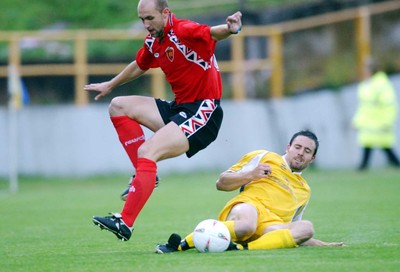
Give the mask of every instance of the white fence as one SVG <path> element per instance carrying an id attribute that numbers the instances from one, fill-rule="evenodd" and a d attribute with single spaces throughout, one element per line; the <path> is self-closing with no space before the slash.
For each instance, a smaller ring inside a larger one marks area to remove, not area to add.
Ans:
<path id="1" fill-rule="evenodd" d="M 357 105 L 356 85 L 344 87 L 340 92 L 323 91 L 306 94 L 300 96 L 276 100 L 240 101 L 221 101 L 224 112 L 224 121 L 218 139 L 207 148 L 188 160 L 185 155 L 160 162 L 158 170 L 160 174 L 173 171 L 224 170 L 241 157 L 246 152 L 257 149 L 265 149 L 282 153 L 292 134 L 301 129 L 312 129 L 320 138 L 320 148 L 315 165 L 320 168 L 333 168 L 344 169 L 357 168 L 361 153 L 356 141 L 356 134 L 351 125 L 351 119 Z M 109 119 L 106 103 L 100 103 L 80 107 L 69 105 L 40 106 L 28 106 L 18 111 L 18 167 L 20 174 L 29 175 L 62 176 L 74 176 L 116 173 L 132 174 L 133 170 L 127 156 L 121 147 L 114 129 Z M 8 177 L 10 151 L 10 140 L 8 134 L 8 111 L 4 106 L 0 111 L 0 177 Z M 381 152 L 374 152 L 372 163 L 376 168 L 385 164 L 385 158 Z M 391 77 L 397 87 L 398 99 L 400 99 L 400 76 Z M 397 135 L 400 135 L 400 120 L 398 120 Z M 399 142 L 395 150 L 400 154 Z M 146 135 L 151 136 L 150 132 L 146 130 Z"/>

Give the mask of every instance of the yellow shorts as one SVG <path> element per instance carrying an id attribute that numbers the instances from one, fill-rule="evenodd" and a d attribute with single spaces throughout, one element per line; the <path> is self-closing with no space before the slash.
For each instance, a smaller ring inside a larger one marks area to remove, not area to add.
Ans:
<path id="1" fill-rule="evenodd" d="M 219 215 L 218 220 L 225 221 L 229 214 L 232 208 L 237 204 L 242 203 L 246 203 L 251 205 L 255 207 L 257 211 L 258 215 L 258 220 L 256 232 L 250 237 L 245 242 L 249 242 L 257 239 L 264 234 L 264 230 L 269 226 L 278 224 L 282 224 L 289 223 L 283 221 L 280 217 L 273 213 L 268 209 L 263 206 L 260 202 L 248 196 L 241 194 L 239 194 L 228 202 L 225 206 L 221 211 Z"/>

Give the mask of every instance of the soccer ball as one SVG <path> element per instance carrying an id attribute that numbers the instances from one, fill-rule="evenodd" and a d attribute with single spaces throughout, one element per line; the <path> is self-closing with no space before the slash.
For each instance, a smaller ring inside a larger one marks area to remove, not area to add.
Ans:
<path id="1" fill-rule="evenodd" d="M 195 246 L 197 250 L 203 253 L 212 252 L 221 252 L 225 251 L 228 247 L 231 239 L 230 234 L 228 229 L 222 222 L 212 219 L 208 219 L 199 223 L 195 228 L 193 234 L 193 241 Z"/>

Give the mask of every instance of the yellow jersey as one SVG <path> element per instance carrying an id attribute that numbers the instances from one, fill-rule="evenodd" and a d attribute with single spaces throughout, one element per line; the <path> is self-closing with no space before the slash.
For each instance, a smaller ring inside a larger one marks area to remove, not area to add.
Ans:
<path id="1" fill-rule="evenodd" d="M 235 172 L 242 171 L 249 171 L 253 169 L 259 164 L 269 164 L 273 172 L 264 178 L 252 181 L 242 186 L 240 190 L 240 196 L 248 198 L 255 202 L 260 204 L 270 212 L 281 218 L 284 223 L 287 223 L 301 219 L 304 210 L 310 198 L 311 191 L 309 186 L 305 179 L 298 173 L 292 172 L 282 155 L 264 150 L 256 150 L 245 155 L 235 164 L 228 169 Z"/>

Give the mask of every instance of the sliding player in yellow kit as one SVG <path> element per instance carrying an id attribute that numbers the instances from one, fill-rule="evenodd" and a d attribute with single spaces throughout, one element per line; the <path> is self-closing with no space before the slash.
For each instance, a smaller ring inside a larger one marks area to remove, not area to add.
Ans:
<path id="1" fill-rule="evenodd" d="M 232 191 L 240 188 L 240 194 L 231 199 L 221 211 L 218 219 L 228 227 L 231 236 L 232 242 L 227 250 L 261 250 L 281 248 L 294 248 L 301 245 L 316 246 L 342 246 L 343 242 L 324 242 L 313 238 L 314 234 L 313 224 L 309 221 L 301 219 L 310 197 L 310 187 L 301 174 L 315 158 L 319 145 L 317 137 L 311 131 L 301 131 L 294 134 L 286 148 L 286 153 L 282 155 L 264 150 L 259 150 L 251 152 L 242 157 L 238 162 L 222 173 L 216 183 L 217 189 L 223 191 Z M 172 234 L 167 243 L 156 246 L 156 253 L 165 253 L 186 250 L 194 247 L 192 233 L 182 240 L 178 234 Z"/>

